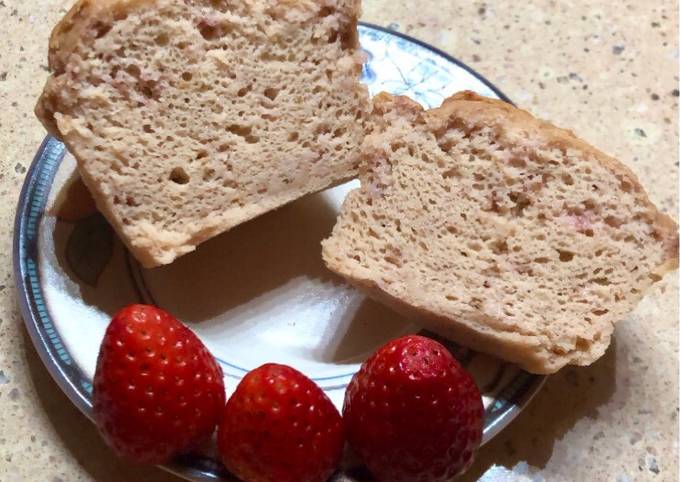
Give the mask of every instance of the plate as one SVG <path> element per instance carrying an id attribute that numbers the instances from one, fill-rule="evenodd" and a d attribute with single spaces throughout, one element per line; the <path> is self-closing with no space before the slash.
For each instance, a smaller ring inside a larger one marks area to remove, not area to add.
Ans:
<path id="1" fill-rule="evenodd" d="M 58 140 L 49 136 L 42 144 L 27 175 L 17 210 L 14 251 L 15 274 L 24 321 L 42 360 L 59 385 L 84 414 L 91 418 L 91 383 L 99 346 L 110 316 L 123 305 L 134 302 L 154 303 L 167 309 L 192 328 L 221 363 L 228 395 L 247 371 L 269 361 L 291 364 L 317 382 L 339 408 L 342 404 L 345 388 L 362 362 L 380 345 L 399 335 L 421 332 L 418 326 L 361 295 L 323 267 L 320 254 L 320 241 L 329 235 L 344 195 L 358 185 L 356 181 L 304 198 L 258 218 L 201 245 L 199 249 L 166 266 L 150 270 L 142 269 L 125 249 L 97 210 L 75 171 L 75 161 Z M 508 101 L 501 92 L 469 68 L 439 50 L 404 35 L 364 23 L 359 28 L 361 45 L 368 55 L 362 76 L 372 95 L 382 91 L 408 95 L 427 107 L 438 106 L 449 94 L 466 89 Z M 516 416 L 540 388 L 545 377 L 528 374 L 508 364 L 440 339 L 472 373 L 483 393 L 485 409 L 484 443 L 492 438 Z M 233 480 L 216 458 L 212 445 L 181 457 L 164 468 L 190 480 Z M 349 454 L 337 479 L 353 480 L 362 470 Z"/>

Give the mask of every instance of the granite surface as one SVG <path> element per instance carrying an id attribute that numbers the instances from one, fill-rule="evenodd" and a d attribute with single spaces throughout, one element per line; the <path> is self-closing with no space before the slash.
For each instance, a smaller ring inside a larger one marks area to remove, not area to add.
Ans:
<path id="1" fill-rule="evenodd" d="M 540 116 L 570 128 L 601 149 L 621 159 L 638 175 L 654 202 L 678 219 L 678 4 L 669 0 L 602 2 L 593 0 L 563 1 L 552 0 L 476 2 L 418 1 L 390 0 L 365 0 L 363 19 L 410 34 L 447 51 L 481 72 L 516 102 Z M 675 273 L 657 284 L 632 315 L 618 325 L 613 344 L 603 358 L 588 368 L 568 368 L 551 377 L 531 404 L 505 431 L 480 451 L 473 467 L 463 480 L 635 481 L 640 480 L 678 480 L 678 281 Z M 12 226 L 15 205 L 25 173 L 45 132 L 31 111 L 46 77 L 46 46 L 51 27 L 70 5 L 72 0 L 0 0 L 0 106 L 0 197 L 0 253 L 5 261 L 0 268 L 0 481 L 7 482 L 31 480 L 53 482 L 85 480 L 114 481 L 169 481 L 178 479 L 155 468 L 131 467 L 115 459 L 97 436 L 95 429 L 68 401 L 46 371 L 31 344 L 18 313 L 11 272 Z"/>

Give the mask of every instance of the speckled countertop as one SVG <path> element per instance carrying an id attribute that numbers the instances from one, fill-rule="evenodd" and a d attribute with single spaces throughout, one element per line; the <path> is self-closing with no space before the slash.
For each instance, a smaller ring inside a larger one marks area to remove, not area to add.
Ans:
<path id="1" fill-rule="evenodd" d="M 553 0 L 474 2 L 417 1 L 389 0 L 365 0 L 363 19 L 410 34 L 447 51 L 481 72 L 517 103 L 540 116 L 567 127 L 631 167 L 658 205 L 678 219 L 678 4 L 669 0 L 603 2 L 594 0 L 560 1 Z M 618 325 L 614 342 L 604 357 L 589 368 L 567 368 L 549 379 L 528 409 L 505 431 L 480 451 L 475 464 L 464 480 L 632 481 L 642 480 L 675 481 L 678 477 L 678 280 L 676 273 L 657 284 L 632 315 Z M 154 468 L 132 468 L 113 458 L 88 421 L 69 402 L 45 370 L 31 344 L 18 313 L 11 273 L 11 239 L 14 208 L 24 175 L 45 132 L 31 112 L 46 77 L 46 53 L 49 30 L 73 0 L 0 0 L 0 106 L 0 196 L 0 253 L 6 262 L 0 268 L 0 480 L 6 482 L 31 480 L 53 482 L 84 480 L 115 481 L 169 481 L 178 479 Z"/>

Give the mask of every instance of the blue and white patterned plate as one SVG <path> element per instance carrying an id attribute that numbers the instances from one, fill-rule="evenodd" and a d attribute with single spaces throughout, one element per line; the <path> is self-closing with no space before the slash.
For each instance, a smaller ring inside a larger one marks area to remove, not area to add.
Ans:
<path id="1" fill-rule="evenodd" d="M 319 243 L 330 231 L 345 193 L 357 185 L 356 181 L 303 199 L 261 217 L 212 240 L 168 266 L 144 271 L 128 254 L 94 206 L 75 171 L 75 162 L 58 140 L 48 137 L 42 144 L 25 180 L 16 217 L 14 253 L 15 276 L 26 326 L 45 365 L 68 396 L 85 415 L 91 416 L 91 383 L 99 345 L 111 314 L 127 303 L 143 301 L 161 305 L 189 324 L 221 363 L 229 395 L 245 372 L 270 360 L 293 365 L 315 380 L 336 404 L 341 407 L 345 387 L 362 362 L 374 349 L 395 336 L 419 331 L 418 327 L 358 293 L 322 267 Z M 364 23 L 359 29 L 361 42 L 369 57 L 363 73 L 372 94 L 384 91 L 409 96 L 431 108 L 456 91 L 469 89 L 490 97 L 506 98 L 487 81 L 450 56 L 409 37 Z M 485 413 L 484 442 L 488 441 L 521 411 L 545 380 L 513 366 L 444 341 L 475 377 L 484 395 Z M 216 459 L 213 446 L 177 459 L 165 468 L 190 480 L 233 480 Z M 348 456 L 336 480 L 353 480 L 362 469 Z"/>

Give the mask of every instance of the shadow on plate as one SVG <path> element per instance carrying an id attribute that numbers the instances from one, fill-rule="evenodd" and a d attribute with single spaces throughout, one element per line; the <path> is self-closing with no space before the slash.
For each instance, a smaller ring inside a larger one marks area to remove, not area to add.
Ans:
<path id="1" fill-rule="evenodd" d="M 151 296 L 183 319 L 194 323 L 208 320 L 270 292 L 301 276 L 326 282 L 339 282 L 338 278 L 326 269 L 321 258 L 321 241 L 330 234 L 336 218 L 335 210 L 320 193 L 305 197 L 280 208 L 260 216 L 201 244 L 195 251 L 179 258 L 171 264 L 141 271 Z"/>
<path id="2" fill-rule="evenodd" d="M 561 440 L 570 429 L 578 422 L 585 419 L 597 417 L 600 409 L 610 400 L 616 389 L 616 339 L 612 337 L 612 343 L 603 357 L 588 367 L 579 367 L 569 366 L 548 377 L 543 387 L 524 411 L 506 428 L 478 452 L 475 462 L 470 470 L 461 478 L 459 482 L 471 482 L 477 480 L 494 465 L 503 466 L 509 470 L 523 462 L 531 467 L 544 468 L 551 457 L 555 441 Z"/>
<path id="3" fill-rule="evenodd" d="M 95 426 L 75 407 L 52 379 L 37 354 L 27 331 L 23 327 L 22 332 L 24 348 L 24 357 L 30 378 L 30 382 L 40 405 L 51 424 L 53 429 L 73 457 L 91 479 L 101 482 L 139 481 L 152 482 L 180 482 L 181 479 L 156 467 L 132 465 L 117 458 L 101 439 Z"/>
<path id="4" fill-rule="evenodd" d="M 366 359 L 366 355 L 371 353 L 390 339 L 400 335 L 416 331 L 413 326 L 404 318 L 382 305 L 370 299 L 357 296 L 359 306 L 354 310 L 347 310 L 338 325 L 324 333 L 323 341 L 318 348 L 318 359 L 323 362 L 334 363 L 361 363 Z"/>
<path id="5" fill-rule="evenodd" d="M 247 222 L 202 244 L 193 252 L 181 257 L 171 264 L 153 269 L 141 269 L 129 255 L 101 214 L 92 208 L 92 202 L 76 173 L 61 189 L 51 213 L 59 218 L 52 233 L 57 261 L 61 269 L 79 289 L 83 301 L 111 315 L 126 303 L 144 301 L 163 307 L 210 339 L 227 340 L 233 336 L 250 336 L 254 326 L 266 326 L 269 322 L 280 325 L 277 329 L 284 335 L 289 332 L 287 323 L 298 326 L 290 336 L 312 331 L 305 357 L 323 363 L 343 364 L 360 362 L 377 347 L 389 339 L 414 330 L 410 323 L 384 306 L 361 296 L 325 267 L 321 255 L 321 241 L 329 235 L 336 220 L 337 209 L 326 192 L 310 195 Z"/>

